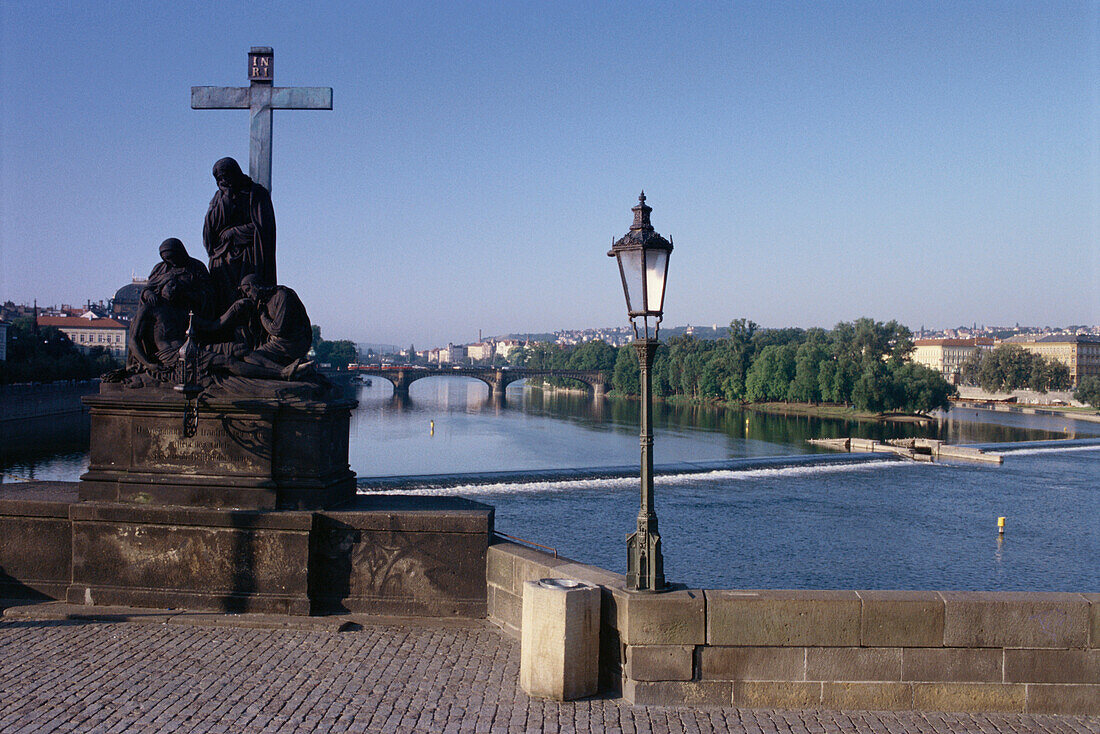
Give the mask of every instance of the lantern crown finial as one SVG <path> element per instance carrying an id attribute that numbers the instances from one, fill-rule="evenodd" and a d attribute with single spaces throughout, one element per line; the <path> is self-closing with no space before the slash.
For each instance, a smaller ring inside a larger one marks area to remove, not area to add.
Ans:
<path id="1" fill-rule="evenodd" d="M 639 203 L 631 209 L 634 213 L 634 221 L 630 228 L 632 230 L 654 230 L 650 221 L 650 213 L 653 209 L 645 203 L 646 197 L 643 189 L 638 199 Z"/>

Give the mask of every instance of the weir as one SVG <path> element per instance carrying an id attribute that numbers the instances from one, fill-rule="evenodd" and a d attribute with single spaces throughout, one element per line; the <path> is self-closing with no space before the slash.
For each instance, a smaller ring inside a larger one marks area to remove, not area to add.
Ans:
<path id="1" fill-rule="evenodd" d="M 441 489 L 451 487 L 540 482 L 554 482 L 635 477 L 638 471 L 635 465 L 538 470 L 368 477 L 359 478 L 357 482 L 360 492 L 394 491 L 420 489 Z M 867 455 L 838 456 L 822 454 L 744 458 L 719 461 L 678 462 L 655 465 L 654 472 L 657 476 L 691 475 L 720 471 L 747 471 L 757 469 L 777 469 L 805 466 L 832 466 L 855 465 L 894 459 L 890 454 L 873 456 Z"/>

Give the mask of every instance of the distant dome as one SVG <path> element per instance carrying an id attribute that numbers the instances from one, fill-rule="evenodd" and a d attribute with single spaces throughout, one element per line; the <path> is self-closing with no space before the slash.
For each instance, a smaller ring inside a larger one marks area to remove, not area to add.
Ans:
<path id="1" fill-rule="evenodd" d="M 122 287 L 116 291 L 113 301 L 115 305 L 132 305 L 135 307 L 138 305 L 140 296 L 143 288 L 145 287 L 146 281 L 135 281 Z"/>
<path id="2" fill-rule="evenodd" d="M 114 318 L 124 321 L 132 320 L 136 316 L 141 294 L 147 283 L 145 279 L 135 279 L 130 283 L 118 289 L 111 303 L 111 313 Z"/>

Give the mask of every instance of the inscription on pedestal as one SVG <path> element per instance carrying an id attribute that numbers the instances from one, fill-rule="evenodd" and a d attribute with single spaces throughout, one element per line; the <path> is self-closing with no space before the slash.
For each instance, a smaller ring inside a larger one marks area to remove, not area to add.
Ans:
<path id="1" fill-rule="evenodd" d="M 166 425 L 163 421 L 137 419 L 133 427 L 134 468 L 138 470 L 157 471 L 171 470 L 188 473 L 206 473 L 204 469 L 216 469 L 218 474 L 247 474 L 267 473 L 270 469 L 270 447 L 273 439 L 270 424 L 263 425 L 258 421 L 245 419 L 223 420 L 201 420 L 195 436 L 184 438 L 181 426 Z"/>

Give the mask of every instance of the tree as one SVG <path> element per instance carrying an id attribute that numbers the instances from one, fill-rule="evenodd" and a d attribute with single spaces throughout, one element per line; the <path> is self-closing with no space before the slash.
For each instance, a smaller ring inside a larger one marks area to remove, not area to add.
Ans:
<path id="1" fill-rule="evenodd" d="M 860 375 L 859 364 L 849 356 L 843 355 L 824 361 L 820 364 L 819 383 L 822 400 L 828 402 L 848 404 L 853 402 L 852 395 L 855 384 Z"/>
<path id="2" fill-rule="evenodd" d="M 1099 410 L 1100 410 L 1100 376 L 1094 375 L 1081 379 L 1078 386 L 1073 395 L 1076 400 L 1086 403 Z"/>
<path id="3" fill-rule="evenodd" d="M 922 365 L 909 362 L 895 367 L 896 386 L 900 393 L 901 402 L 897 407 L 906 411 L 916 413 L 929 413 L 935 410 L 946 410 L 950 408 L 950 399 L 956 392 L 955 388 L 947 382 L 939 372 Z"/>
<path id="4" fill-rule="evenodd" d="M 974 386 L 978 385 L 980 368 L 986 350 L 980 349 L 975 349 L 970 354 L 963 362 L 960 366 L 959 373 L 959 380 L 962 384 Z"/>
<path id="5" fill-rule="evenodd" d="M 866 361 L 852 391 L 852 401 L 856 408 L 867 411 L 882 412 L 895 409 L 898 405 L 896 384 L 890 371 L 885 363 L 881 361 Z"/>
<path id="6" fill-rule="evenodd" d="M 1068 390 L 1072 385 L 1072 378 L 1068 367 L 1058 360 L 1045 358 L 1040 355 L 1032 355 L 1033 359 L 1031 377 L 1029 381 L 1029 388 L 1043 393 L 1053 390 Z"/>
<path id="7" fill-rule="evenodd" d="M 754 355 L 753 337 L 760 326 L 754 322 L 743 317 L 730 322 L 727 339 L 721 340 L 718 347 L 727 365 L 728 374 L 722 378 L 721 386 L 724 399 L 731 402 L 738 402 L 746 399 L 745 379 Z"/>
<path id="8" fill-rule="evenodd" d="M 629 345 L 618 348 L 615 365 L 613 370 L 612 387 L 615 392 L 621 395 L 638 395 L 640 388 L 640 375 L 637 355 L 635 349 Z"/>
<path id="9" fill-rule="evenodd" d="M 751 402 L 763 402 L 787 400 L 790 386 L 795 374 L 795 356 L 797 349 L 796 345 L 788 343 L 783 345 L 771 344 L 763 348 L 753 363 L 746 378 L 746 397 Z"/>
<path id="10" fill-rule="evenodd" d="M 7 360 L 0 363 L 0 384 L 19 382 L 44 382 L 73 379 L 81 380 L 93 378 L 120 366 L 120 362 L 102 347 L 94 347 L 85 353 L 56 327 L 36 327 L 33 317 L 17 318 L 10 326 L 8 332 L 9 342 Z"/>
<path id="11" fill-rule="evenodd" d="M 798 346 L 795 357 L 795 371 L 794 378 L 790 386 L 788 398 L 795 401 L 813 403 L 820 402 L 822 398 L 822 392 L 819 379 L 823 362 L 827 360 L 829 356 L 826 346 L 820 341 L 816 339 L 804 343 Z"/>
<path id="12" fill-rule="evenodd" d="M 601 340 L 594 340 L 580 345 L 569 353 L 567 363 L 570 369 L 585 370 L 599 370 L 606 371 L 609 375 L 614 368 L 616 357 L 616 350 L 605 342 Z"/>

